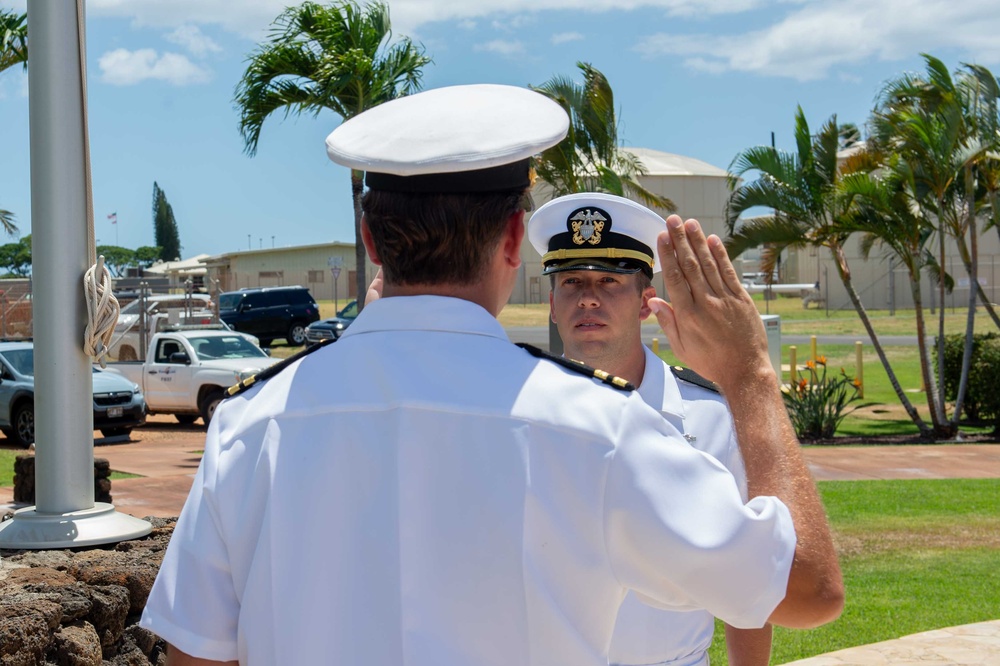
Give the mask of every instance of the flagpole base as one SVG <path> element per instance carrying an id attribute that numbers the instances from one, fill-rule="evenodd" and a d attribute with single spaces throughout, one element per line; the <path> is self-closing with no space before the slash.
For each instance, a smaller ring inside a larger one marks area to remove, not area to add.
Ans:
<path id="1" fill-rule="evenodd" d="M 151 532 L 152 526 L 149 522 L 116 511 L 113 505 L 105 503 L 95 503 L 93 508 L 65 513 L 41 513 L 33 506 L 15 511 L 13 518 L 0 524 L 0 549 L 25 549 L 38 550 L 82 547 L 107 544 L 143 537 Z"/>

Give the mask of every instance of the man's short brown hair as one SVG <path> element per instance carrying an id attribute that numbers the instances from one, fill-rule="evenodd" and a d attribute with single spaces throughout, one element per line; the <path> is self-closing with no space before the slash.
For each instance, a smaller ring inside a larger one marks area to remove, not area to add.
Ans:
<path id="1" fill-rule="evenodd" d="M 362 207 L 387 282 L 399 285 L 471 284 L 481 279 L 490 257 L 499 243 L 511 215 L 520 209 L 524 192 L 452 194 L 387 192 L 370 189 L 363 198 Z"/>

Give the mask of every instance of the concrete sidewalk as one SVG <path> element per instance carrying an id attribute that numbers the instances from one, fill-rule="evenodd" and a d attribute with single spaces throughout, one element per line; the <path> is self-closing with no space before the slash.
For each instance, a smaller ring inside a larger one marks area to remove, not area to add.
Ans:
<path id="1" fill-rule="evenodd" d="M 146 427 L 135 430 L 129 443 L 98 440 L 94 456 L 108 459 L 113 470 L 142 475 L 138 478 L 113 480 L 112 485 L 113 502 L 119 511 L 141 517 L 148 516 L 169 517 L 178 515 L 193 481 L 204 443 L 205 430 L 197 426 L 181 426 L 168 417 L 152 417 Z M 802 447 L 812 473 L 817 480 L 907 479 L 956 478 L 1000 478 L 1000 444 L 954 444 L 950 445 Z M 857 665 L 942 666 L 954 664 L 1000 665 L 1000 619 L 991 622 L 941 629 L 871 645 L 861 646 L 793 662 L 797 666 L 842 666 Z M 12 489 L 0 489 L 0 509 L 5 502 L 12 509 Z"/>

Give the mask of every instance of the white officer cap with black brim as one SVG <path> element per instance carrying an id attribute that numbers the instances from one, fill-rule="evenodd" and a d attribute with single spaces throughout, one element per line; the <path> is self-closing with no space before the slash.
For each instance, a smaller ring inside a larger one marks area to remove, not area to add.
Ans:
<path id="1" fill-rule="evenodd" d="M 660 270 L 659 258 L 655 250 L 657 235 L 666 229 L 665 220 L 654 211 L 629 199 L 603 193 L 577 193 L 556 198 L 541 206 L 531 217 L 528 223 L 528 239 L 542 257 L 543 275 L 572 270 L 593 270 L 625 274 L 643 272 L 650 277 Z"/>
<path id="2" fill-rule="evenodd" d="M 567 114 L 559 104 L 534 91 L 507 85 L 477 84 L 434 89 L 384 103 L 349 119 L 332 132 L 326 139 L 327 154 L 333 162 L 366 172 L 365 182 L 370 189 L 390 192 L 451 194 L 526 190 L 531 184 L 530 157 L 562 141 L 568 131 L 569 121 Z"/>

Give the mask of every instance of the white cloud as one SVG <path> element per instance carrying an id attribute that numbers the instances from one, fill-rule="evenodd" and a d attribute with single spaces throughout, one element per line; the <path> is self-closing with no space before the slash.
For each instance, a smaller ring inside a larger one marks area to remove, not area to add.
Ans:
<path id="1" fill-rule="evenodd" d="M 524 42 L 504 40 L 495 40 L 475 46 L 476 51 L 490 52 L 509 57 L 520 55 L 526 52 L 526 47 Z"/>
<path id="2" fill-rule="evenodd" d="M 134 51 L 123 49 L 117 49 L 103 54 L 99 59 L 98 64 L 102 74 L 101 79 L 106 83 L 123 86 L 132 85 L 148 80 L 156 80 L 165 81 L 177 86 L 207 82 L 210 78 L 209 73 L 193 63 L 183 55 L 172 53 L 157 54 L 154 49 L 141 49 Z"/>
<path id="3" fill-rule="evenodd" d="M 564 33 L 560 33 L 554 34 L 551 38 L 551 44 L 557 45 L 569 42 L 582 40 L 585 37 L 581 34 L 576 32 L 566 32 Z"/>
<path id="4" fill-rule="evenodd" d="M 459 21 L 458 27 L 465 30 L 474 30 L 477 26 L 477 22 L 470 19 Z"/>
<path id="5" fill-rule="evenodd" d="M 203 33 L 197 26 L 186 24 L 176 28 L 173 32 L 165 35 L 165 39 L 170 42 L 181 46 L 197 57 L 202 57 L 210 53 L 216 53 L 222 51 L 221 47 L 209 37 Z"/>
<path id="6" fill-rule="evenodd" d="M 826 78 L 833 70 L 877 59 L 890 61 L 909 58 L 920 52 L 932 52 L 947 48 L 957 50 L 966 58 L 986 64 L 1000 62 L 1000 12 L 995 11 L 995 0 L 969 0 L 959 3 L 952 0 L 878 0 L 827 0 L 820 3 L 799 4 L 780 21 L 766 28 L 741 34 L 725 35 L 657 34 L 641 40 L 637 50 L 648 55 L 678 55 L 690 68 L 711 72 L 738 71 L 790 78 L 802 81 Z"/>

